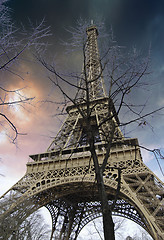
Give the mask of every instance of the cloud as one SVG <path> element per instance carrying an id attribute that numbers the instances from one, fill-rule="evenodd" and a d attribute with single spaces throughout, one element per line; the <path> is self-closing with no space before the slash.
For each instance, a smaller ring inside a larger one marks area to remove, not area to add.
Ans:
<path id="1" fill-rule="evenodd" d="M 6 135 L 5 130 L 2 130 L 0 133 L 0 143 L 2 144 L 6 144 L 7 140 L 7 136 Z"/>
<path id="2" fill-rule="evenodd" d="M 153 153 L 150 152 L 146 150 L 142 150 L 141 148 L 142 157 L 145 164 L 149 163 L 150 161 L 154 160 L 154 156 Z"/>
<path id="3" fill-rule="evenodd" d="M 36 154 L 41 152 L 45 152 L 49 145 L 51 141 L 50 134 L 54 136 L 53 133 L 58 131 L 60 123 L 51 116 L 56 113 L 57 104 L 48 104 L 45 100 L 54 100 L 54 95 L 58 100 L 58 92 L 54 92 L 53 86 L 51 84 L 47 79 L 46 73 L 43 74 L 42 70 L 39 66 L 34 64 L 29 66 L 24 63 L 19 66 L 19 70 L 24 80 L 21 79 L 14 76 L 11 76 L 6 84 L 8 90 L 22 89 L 16 93 L 9 93 L 7 96 L 7 100 L 16 101 L 20 99 L 25 97 L 30 98 L 35 98 L 33 100 L 21 105 L 12 105 L 2 109 L 4 113 L 6 113 L 16 127 L 20 134 L 14 144 L 10 143 L 9 139 L 6 134 L 14 134 L 14 131 L 8 128 L 6 121 L 3 126 L 0 130 L 0 156 L 1 160 L 0 165 L 0 173 L 6 177 L 1 177 L 1 183 L 6 182 L 5 186 L 1 188 L 1 192 L 5 191 L 6 189 L 17 181 L 25 174 L 26 170 L 26 164 L 31 154 Z M 28 68 L 28 74 L 25 73 Z"/>

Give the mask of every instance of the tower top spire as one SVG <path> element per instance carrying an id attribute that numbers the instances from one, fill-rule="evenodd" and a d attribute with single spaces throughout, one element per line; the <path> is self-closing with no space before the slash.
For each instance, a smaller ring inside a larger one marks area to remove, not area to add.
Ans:
<path id="1" fill-rule="evenodd" d="M 90 26 L 86 29 L 87 34 L 89 36 L 90 34 L 94 34 L 94 30 L 96 32 L 96 36 L 98 36 L 98 30 L 97 30 L 97 27 L 93 24 L 93 20 L 91 20 L 91 26 Z M 97 47 L 98 48 L 98 47 Z M 98 49 L 97 50 L 98 50 Z"/>
<path id="2" fill-rule="evenodd" d="M 82 85 L 83 89 L 87 87 L 86 91 L 81 91 L 82 94 L 81 94 L 77 96 L 81 98 L 79 99 L 85 99 L 86 97 L 85 95 L 87 90 L 89 94 L 90 101 L 100 98 L 106 97 L 104 82 L 102 74 L 102 70 L 100 58 L 99 54 L 98 45 L 97 39 L 98 33 L 97 27 L 94 25 L 92 25 L 86 29 L 87 37 L 86 43 L 85 44 L 84 55 L 84 59 L 83 72 L 82 70 L 83 75 L 81 79 L 80 85 L 81 87 Z M 90 22 L 93 23 L 93 20 Z M 87 85 L 86 83 L 87 80 Z"/>

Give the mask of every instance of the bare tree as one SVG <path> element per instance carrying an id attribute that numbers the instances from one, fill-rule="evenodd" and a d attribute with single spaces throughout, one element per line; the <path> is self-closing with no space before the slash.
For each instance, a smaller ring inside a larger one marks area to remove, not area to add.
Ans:
<path id="1" fill-rule="evenodd" d="M 139 237 L 136 233 L 132 238 L 131 236 L 127 236 L 126 239 L 127 240 L 151 240 L 152 238 L 147 234 L 149 233 L 141 232 Z"/>
<path id="2" fill-rule="evenodd" d="M 36 213 L 31 214 L 28 218 L 23 221 L 19 227 L 14 229 L 10 229 L 11 233 L 12 233 L 10 237 L 11 240 L 40 240 L 49 239 L 50 235 L 50 231 L 51 232 L 49 227 L 47 224 L 46 225 L 42 216 L 39 212 L 34 212 Z M 0 230 L 1 238 L 2 239 L 6 239 L 6 233 Z M 9 225 L 13 226 L 13 225 L 11 221 Z M 8 229 L 9 231 L 9 226 Z M 7 229 L 6 230 L 7 232 Z"/>
<path id="3" fill-rule="evenodd" d="M 5 78 L 11 78 L 13 75 L 19 79 L 23 79 L 20 73 L 19 75 L 18 64 L 22 61 L 22 57 L 26 54 L 28 50 L 32 49 L 38 52 L 43 51 L 46 45 L 43 40 L 45 40 L 45 37 L 49 36 L 49 28 L 44 25 L 44 21 L 35 26 L 30 22 L 28 28 L 22 27 L 24 26 L 19 27 L 19 28 L 12 23 L 13 22 L 10 16 L 10 10 L 8 6 L 8 0 L 1 0 L 0 3 L 0 79 L 0 95 L 1 93 L 0 102 L 0 124 L 2 128 L 6 131 L 7 125 L 13 134 L 8 134 L 9 138 L 14 142 L 17 137 L 18 133 L 19 133 L 17 127 L 14 123 L 10 117 L 8 108 L 12 106 L 22 106 L 26 103 L 30 102 L 34 97 L 26 97 L 22 92 L 23 89 L 10 89 L 6 86 L 8 82 Z M 12 100 L 9 96 L 10 94 L 14 94 L 16 100 Z"/>
<path id="4" fill-rule="evenodd" d="M 149 73 L 149 66 L 150 58 L 148 53 L 146 57 L 142 56 L 134 49 L 128 54 L 125 48 L 117 45 L 111 34 L 108 38 L 110 38 L 109 45 L 102 53 L 101 59 L 96 47 L 97 42 L 97 29 L 93 24 L 90 28 L 85 25 L 80 24 L 76 29 L 71 29 L 72 38 L 70 42 L 71 48 L 82 46 L 83 64 L 82 73 L 78 74 L 73 72 L 69 73 L 57 71 L 55 63 L 49 63 L 39 55 L 38 58 L 42 65 L 50 72 L 49 79 L 61 93 L 63 97 L 64 108 L 68 103 L 75 107 L 80 115 L 79 128 L 72 131 L 81 132 L 81 137 L 76 139 L 76 143 L 71 141 L 66 144 L 55 146 L 61 149 L 68 147 L 76 147 L 84 145 L 88 145 L 94 165 L 96 182 L 101 203 L 101 208 L 103 219 L 104 240 L 115 239 L 114 228 L 114 224 L 112 218 L 112 210 L 119 194 L 121 179 L 121 173 L 122 169 L 118 168 L 118 184 L 115 198 L 112 206 L 109 206 L 103 177 L 103 173 L 106 167 L 109 157 L 112 145 L 116 141 L 121 141 L 124 137 L 119 128 L 132 124 L 143 125 L 147 124 L 147 117 L 162 109 L 154 110 L 150 112 L 145 112 L 145 104 L 136 104 L 133 100 L 133 94 L 141 87 L 146 86 L 145 78 Z M 107 110 L 98 120 L 93 118 L 95 114 L 96 108 L 101 101 L 105 104 Z M 105 150 L 104 158 L 100 164 L 96 150 L 96 143 L 101 141 Z M 122 112 L 126 113 L 126 118 L 119 122 L 118 115 Z M 108 88 L 107 94 L 104 88 L 104 78 L 106 79 Z M 52 145 L 58 144 L 57 138 Z M 87 28 L 87 37 L 85 32 Z M 66 132 L 67 136 L 70 133 Z M 64 135 L 62 140 L 64 141 Z"/>
<path id="5" fill-rule="evenodd" d="M 85 227 L 79 235 L 78 238 L 79 240 L 82 239 L 87 238 L 88 235 L 91 239 L 98 239 L 102 240 L 104 239 L 103 235 L 103 229 L 102 218 L 100 217 L 92 221 L 88 224 Z M 127 221 L 125 218 L 121 219 L 117 217 L 114 218 L 114 222 L 115 228 L 114 226 L 115 235 L 119 237 L 120 239 L 124 237 L 123 236 L 122 234 Z"/>

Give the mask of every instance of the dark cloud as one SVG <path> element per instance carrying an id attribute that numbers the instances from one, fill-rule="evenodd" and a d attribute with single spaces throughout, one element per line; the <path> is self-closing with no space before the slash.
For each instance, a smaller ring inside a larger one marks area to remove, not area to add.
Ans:
<path id="1" fill-rule="evenodd" d="M 30 17 L 34 22 L 40 20 L 45 17 L 47 24 L 52 26 L 52 31 L 60 37 L 65 37 L 64 31 L 64 27 L 67 27 L 71 25 L 74 25 L 78 18 L 82 17 L 87 19 L 104 18 L 107 26 L 108 28 L 112 23 L 117 40 L 123 44 L 128 45 L 129 43 L 138 44 L 142 45 L 144 41 L 148 42 L 157 40 L 162 33 L 162 28 L 164 20 L 163 18 L 164 14 L 164 1 L 160 0 L 156 1 L 152 0 L 106 0 L 85 0 L 81 1 L 71 0 L 34 0 L 36 1 L 30 0 L 12 0 L 10 2 L 10 6 L 13 10 L 13 16 L 16 21 L 21 22 L 19 21 L 26 22 Z"/>

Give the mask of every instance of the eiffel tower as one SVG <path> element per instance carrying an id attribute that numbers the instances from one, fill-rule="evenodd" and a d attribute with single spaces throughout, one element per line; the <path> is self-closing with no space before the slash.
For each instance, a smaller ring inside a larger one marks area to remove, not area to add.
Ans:
<path id="1" fill-rule="evenodd" d="M 25 175 L 0 198 L 0 208 L 1 214 L 0 219 L 1 227 L 7 237 L 3 239 L 8 239 L 22 222 L 31 214 L 43 206 L 49 210 L 52 218 L 52 230 L 51 239 L 77 239 L 80 232 L 85 225 L 97 217 L 101 216 L 101 206 L 97 188 L 95 182 L 95 171 L 86 137 L 87 126 L 83 122 L 79 107 L 85 111 L 87 105 L 83 101 L 85 94 L 83 87 L 85 82 L 81 80 L 76 98 L 79 101 L 77 105 L 71 105 L 67 107 L 67 117 L 56 136 L 48 148 L 46 152 L 30 155 L 31 161 L 27 163 L 27 170 Z M 135 222 L 144 228 L 155 240 L 164 238 L 164 185 L 158 178 L 143 162 L 137 138 L 125 139 L 119 127 L 119 122 L 114 105 L 110 100 L 110 109 L 114 116 L 110 122 L 105 122 L 102 126 L 103 132 L 110 133 L 111 129 L 111 121 L 115 126 L 115 131 L 110 154 L 104 173 L 104 181 L 109 203 L 111 207 L 114 201 L 118 184 L 118 169 L 122 169 L 121 180 L 121 189 L 112 212 L 113 215 L 125 217 Z M 95 130 L 95 141 L 96 151 L 100 164 L 105 154 L 105 139 L 98 131 L 97 126 L 108 113 L 109 101 L 105 92 L 103 77 L 101 73 L 101 62 L 99 56 L 97 41 L 98 32 L 97 27 L 93 25 L 86 29 L 87 36 L 86 53 L 86 70 L 88 79 L 89 92 L 91 101 L 89 108 L 92 108 L 92 125 Z"/>

